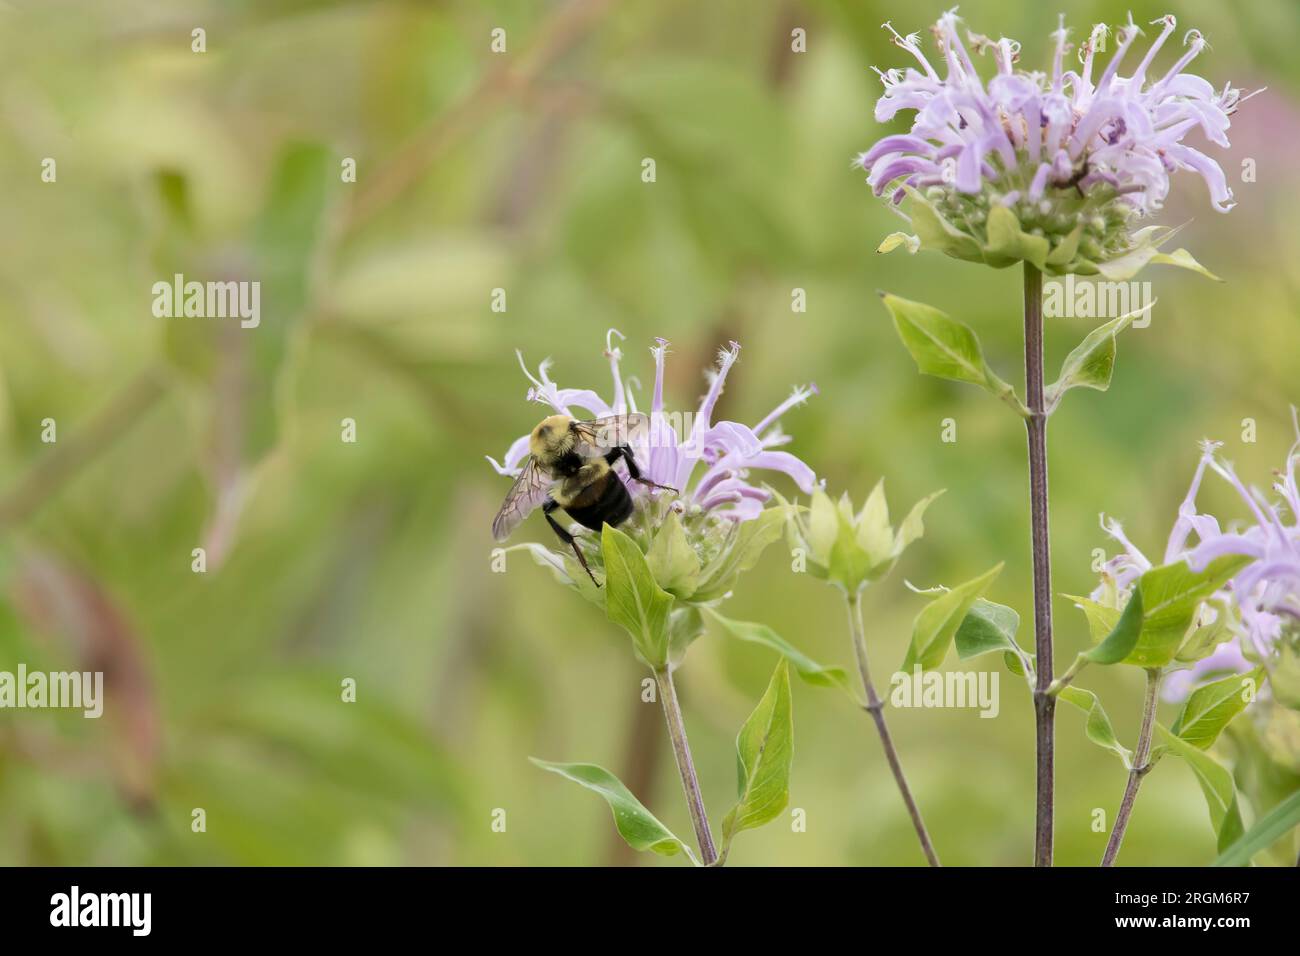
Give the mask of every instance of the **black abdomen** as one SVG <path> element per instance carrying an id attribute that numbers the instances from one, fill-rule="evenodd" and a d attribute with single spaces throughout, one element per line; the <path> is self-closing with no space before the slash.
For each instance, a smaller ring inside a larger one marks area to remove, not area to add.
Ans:
<path id="1" fill-rule="evenodd" d="M 603 524 L 617 526 L 630 517 L 633 512 L 632 498 L 623 482 L 611 470 L 599 481 L 588 488 L 570 506 L 563 508 L 571 518 L 591 530 L 599 532 Z"/>

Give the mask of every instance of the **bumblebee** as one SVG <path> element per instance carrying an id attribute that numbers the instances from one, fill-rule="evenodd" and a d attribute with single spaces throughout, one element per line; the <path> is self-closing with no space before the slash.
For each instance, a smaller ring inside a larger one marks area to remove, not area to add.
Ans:
<path id="1" fill-rule="evenodd" d="M 642 476 L 629 443 L 632 435 L 647 430 L 650 422 L 645 414 L 632 413 L 591 420 L 576 420 L 566 415 L 550 415 L 535 427 L 529 437 L 529 455 L 494 520 L 492 529 L 495 539 L 503 542 L 533 509 L 540 506 L 549 524 L 563 543 L 569 545 L 593 582 L 600 587 L 574 537 L 552 516 L 558 508 L 587 529 L 599 532 L 604 524 L 618 526 L 633 514 L 633 502 L 626 486 L 612 467 L 622 458 L 631 479 L 646 486 L 675 492 Z"/>

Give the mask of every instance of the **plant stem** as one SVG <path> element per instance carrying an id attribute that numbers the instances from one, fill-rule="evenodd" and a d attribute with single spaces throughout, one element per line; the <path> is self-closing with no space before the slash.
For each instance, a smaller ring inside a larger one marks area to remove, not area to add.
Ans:
<path id="1" fill-rule="evenodd" d="M 1042 273 L 1027 260 L 1024 264 L 1024 330 L 1027 403 L 1029 412 L 1026 421 L 1029 460 L 1036 667 L 1037 683 L 1034 692 L 1036 723 L 1036 795 L 1035 866 L 1051 866 L 1053 857 L 1054 791 L 1054 729 L 1055 697 L 1048 693 L 1053 677 L 1048 477 L 1046 442 L 1047 414 L 1044 407 Z"/>
<path id="2" fill-rule="evenodd" d="M 149 368 L 131 381 L 77 431 L 52 447 L 32 464 L 25 474 L 0 496 L 0 530 L 8 530 L 30 517 L 49 499 L 58 493 L 65 484 L 110 448 L 144 416 L 166 393 L 168 385 L 165 374 L 158 368 Z"/>
<path id="3" fill-rule="evenodd" d="M 934 867 L 941 866 L 903 770 L 883 714 L 884 704 L 878 697 L 870 676 L 865 638 L 861 615 L 860 594 L 856 592 L 846 594 L 851 636 L 860 675 L 867 701 L 865 708 L 874 720 L 887 760 L 912 821 L 923 851 L 930 865 Z"/>
<path id="4" fill-rule="evenodd" d="M 659 694 L 693 826 L 702 862 L 706 866 L 713 865 L 717 859 L 717 851 L 714 844 L 677 697 L 671 671 L 665 667 L 655 671 Z"/>
<path id="5" fill-rule="evenodd" d="M 1159 688 L 1162 677 L 1161 669 L 1151 667 L 1147 672 L 1147 682 L 1142 721 L 1132 766 L 1121 803 L 1101 864 L 1106 867 L 1113 866 L 1121 846 L 1141 782 L 1152 766 L 1148 762 Z"/>

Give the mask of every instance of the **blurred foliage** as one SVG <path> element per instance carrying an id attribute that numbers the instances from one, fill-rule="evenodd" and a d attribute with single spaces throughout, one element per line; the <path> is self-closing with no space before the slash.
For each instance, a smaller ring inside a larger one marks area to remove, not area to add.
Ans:
<path id="1" fill-rule="evenodd" d="M 745 348 L 719 411 L 752 422 L 798 382 L 817 381 L 821 396 L 787 418 L 795 452 L 857 501 L 884 475 L 902 502 L 947 487 L 896 574 L 865 595 L 868 638 L 881 674 L 901 662 L 920 599 L 902 585 L 953 584 L 1005 559 L 989 598 L 1028 614 L 1030 585 L 1024 441 L 1018 422 L 975 390 L 916 376 L 875 290 L 930 302 L 977 329 L 990 363 L 1016 382 L 1021 351 L 1017 277 L 933 256 L 873 253 L 897 224 L 848 165 L 881 132 L 871 114 L 880 81 L 867 68 L 903 62 L 878 24 L 922 31 L 941 9 L 863 0 L 686 3 L 193 0 L 12 0 L 0 6 L 0 173 L 9 186 L 0 238 L 0 669 L 102 666 L 112 695 L 104 720 L 34 711 L 0 713 L 0 863 L 570 864 L 625 860 L 603 807 L 528 763 L 529 754 L 609 765 L 675 833 L 690 832 L 658 711 L 648 713 L 626 637 L 523 556 L 491 574 L 489 524 L 507 484 L 485 464 L 538 418 L 513 354 L 554 358 L 561 383 L 605 388 L 604 331 L 627 335 L 625 371 L 648 385 L 653 337 L 672 340 L 668 392 L 693 401 L 714 348 L 736 338 Z M 1195 176 L 1177 181 L 1164 221 L 1195 219 L 1180 238 L 1225 284 L 1172 269 L 1147 273 L 1159 298 L 1150 328 L 1126 333 L 1109 394 L 1079 394 L 1054 418 L 1050 439 L 1056 591 L 1087 593 L 1103 509 L 1145 547 L 1163 541 L 1195 464 L 1197 438 L 1220 437 L 1242 474 L 1262 484 L 1291 442 L 1288 404 L 1297 400 L 1297 96 L 1300 7 L 1285 1 L 1143 3 L 1138 23 L 1171 10 L 1215 43 L 1197 65 L 1217 84 L 1271 88 L 1236 116 L 1226 168 L 1241 204 L 1227 217 L 1211 212 Z M 1031 856 L 1033 757 L 1031 703 L 1008 678 L 998 720 L 967 711 L 901 710 L 891 726 L 938 849 L 947 864 L 1022 864 Z M 918 864 L 920 853 L 870 727 L 840 696 L 796 683 L 791 806 L 807 811 L 807 833 L 769 825 L 735 847 L 732 864 Z M 772 654 L 713 629 L 677 679 L 715 828 L 734 790 L 734 734 L 771 674 Z M 840 602 L 773 548 L 743 582 L 726 613 L 769 625 L 819 662 L 850 661 Z M 1080 713 L 1058 716 L 1058 862 L 1095 864 L 1107 837 L 1091 828 L 1094 807 L 1112 816 L 1124 784 L 1120 764 L 1085 740 Z M 1121 858 L 1131 864 L 1210 862 L 1215 843 L 1192 775 L 1178 766 L 1145 784 Z M 1218 746 L 1235 759 L 1250 822 L 1297 786 L 1300 725 L 1263 709 Z M 262 281 L 262 325 L 152 316 L 151 285 L 172 277 Z M 1023 40 L 1025 58 L 1046 57 L 1057 9 L 990 0 L 961 6 L 973 29 Z M 1115 668 L 1091 681 L 1125 742 L 1137 734 L 1142 674 Z M 1086 621 L 1062 599 L 1056 606 L 1060 660 L 1088 644 Z M 1064 318 L 1047 331 L 1050 369 L 1097 323 Z M 1067 0 L 1071 26 L 1122 21 L 1129 4 Z M 1230 492 L 1207 486 L 1206 506 L 1236 515 Z M 492 28 L 507 30 L 507 54 L 489 52 Z M 807 30 L 807 54 L 790 53 L 792 28 Z M 57 420 L 58 444 L 41 444 L 42 419 Z M 207 573 L 191 572 L 192 549 L 209 549 Z M 1258 421 L 1258 443 L 1240 442 L 1243 418 Z M 190 832 L 192 808 L 207 810 L 207 833 Z M 790 312 L 793 287 L 807 290 L 807 313 Z M 357 680 L 357 703 L 339 701 L 343 678 Z M 943 418 L 959 423 L 956 443 L 939 441 Z M 340 181 L 343 158 L 356 158 L 357 183 Z M 339 441 L 343 418 L 357 422 L 357 443 Z M 642 158 L 656 159 L 657 182 L 640 181 Z M 495 287 L 507 289 L 508 312 L 489 309 Z M 193 28 L 206 29 L 207 53 L 191 52 Z M 57 183 L 41 181 L 44 158 L 57 159 Z M 1257 162 L 1257 182 L 1239 182 L 1244 159 Z M 492 832 L 493 809 L 507 809 L 507 832 Z M 549 540 L 539 517 L 518 534 Z"/>

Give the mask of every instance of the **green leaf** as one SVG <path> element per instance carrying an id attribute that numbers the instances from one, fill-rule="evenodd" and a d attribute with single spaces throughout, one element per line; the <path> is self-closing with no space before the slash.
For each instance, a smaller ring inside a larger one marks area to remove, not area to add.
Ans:
<path id="1" fill-rule="evenodd" d="M 1277 657 L 1269 676 L 1270 687 L 1277 702 L 1292 710 L 1300 710 L 1300 654 L 1288 644 L 1280 641 L 1277 647 Z"/>
<path id="2" fill-rule="evenodd" d="M 1050 244 L 1045 237 L 1032 235 L 1023 231 L 1016 215 L 1009 208 L 995 203 L 989 211 L 986 224 L 988 243 L 986 258 L 1005 259 L 1011 262 L 1022 260 L 1028 261 L 1041 270 L 1046 268 Z"/>
<path id="3" fill-rule="evenodd" d="M 911 201 L 909 209 L 912 224 L 921 247 L 935 249 L 956 258 L 976 262 L 984 262 L 983 251 L 976 240 L 957 229 L 943 217 L 923 195 L 911 187 L 906 188 Z"/>
<path id="4" fill-rule="evenodd" d="M 737 736 L 738 776 L 739 801 L 724 818 L 722 827 L 724 852 L 736 833 L 763 825 L 778 816 L 788 804 L 790 771 L 793 752 L 793 733 L 788 662 L 783 656 L 779 661 L 765 693 Z"/>
<path id="5" fill-rule="evenodd" d="M 980 598 L 974 602 L 955 634 L 954 643 L 959 659 L 963 661 L 988 653 L 1003 651 L 1016 653 L 1019 649 L 1015 639 L 1021 617 L 1014 609 Z"/>
<path id="6" fill-rule="evenodd" d="M 1122 662 L 1144 667 L 1161 667 L 1172 661 L 1191 626 L 1201 604 L 1218 590 L 1239 570 L 1253 559 L 1247 556 L 1227 555 L 1214 560 L 1201 572 L 1193 572 L 1184 560 L 1151 569 L 1142 575 L 1136 588 L 1142 591 L 1144 617 L 1142 631 L 1132 651 Z"/>
<path id="7" fill-rule="evenodd" d="M 1258 667 L 1248 673 L 1231 675 L 1202 685 L 1190 695 L 1172 728 L 1172 732 L 1199 749 L 1206 750 L 1212 745 L 1227 724 L 1253 702 L 1264 675 L 1264 668 Z"/>
<path id="8" fill-rule="evenodd" d="M 253 230 L 257 277 L 261 282 L 261 318 L 258 327 L 238 330 L 242 336 L 249 336 L 249 353 L 244 359 L 241 398 L 247 423 L 244 447 L 245 461 L 256 462 L 279 442 L 281 374 L 291 355 L 293 339 L 301 333 L 299 321 L 310 303 L 312 272 L 316 251 L 325 233 L 324 225 L 331 197 L 339 193 L 331 184 L 332 172 L 338 167 L 332 150 L 318 144 L 299 144 L 288 147 L 278 160 L 266 194 L 269 200 Z"/>
<path id="9" fill-rule="evenodd" d="M 739 574 L 754 566 L 765 549 L 780 537 L 787 518 L 791 511 L 790 506 L 772 506 L 764 509 L 756 518 L 742 523 L 732 533 L 736 536 L 733 545 L 723 548 L 723 555 L 701 572 L 700 585 L 690 598 L 695 602 L 705 602 L 722 597 L 732 589 Z"/>
<path id="10" fill-rule="evenodd" d="M 1088 622 L 1090 637 L 1094 644 L 1099 643 L 1113 631 L 1121 615 L 1121 610 L 1104 605 L 1089 598 L 1067 594 L 1060 595 L 1072 602 L 1083 611 Z"/>
<path id="11" fill-rule="evenodd" d="M 812 685 L 827 687 L 836 686 L 848 691 L 850 686 L 847 674 L 842 668 L 824 666 L 813 660 L 782 638 L 771 627 L 760 623 L 739 621 L 728 618 L 711 609 L 705 609 L 709 616 L 724 627 L 732 636 L 741 640 L 762 645 L 778 652 L 793 665 L 801 679 Z"/>
<path id="12" fill-rule="evenodd" d="M 1116 754 L 1122 761 L 1126 769 L 1132 769 L 1132 752 L 1120 744 L 1109 719 L 1096 694 L 1081 687 L 1072 685 L 1061 688 L 1058 697 L 1081 710 L 1087 715 L 1085 733 L 1088 739 L 1099 746 Z"/>
<path id="13" fill-rule="evenodd" d="M 807 527 L 807 542 L 813 558 L 829 570 L 831 554 L 840 533 L 841 519 L 834 503 L 824 489 L 817 487 L 812 494 Z"/>
<path id="14" fill-rule="evenodd" d="M 1156 304 L 1153 300 L 1142 308 L 1126 314 L 1108 322 L 1089 333 L 1083 340 L 1066 358 L 1057 381 L 1048 387 L 1045 394 L 1046 406 L 1049 412 L 1056 407 L 1064 393 L 1072 388 L 1081 387 L 1104 391 L 1108 389 L 1111 381 L 1117 350 L 1117 335 L 1139 316 L 1151 309 Z"/>
<path id="15" fill-rule="evenodd" d="M 1119 663 L 1128 657 L 1137 643 L 1142 630 L 1144 618 L 1144 604 L 1142 588 L 1140 584 L 1134 588 L 1126 606 L 1109 635 L 1090 650 L 1081 655 L 1086 661 L 1105 665 Z"/>
<path id="16" fill-rule="evenodd" d="M 689 543 L 676 512 L 671 510 L 658 529 L 646 557 L 651 573 L 661 588 L 679 598 L 687 599 L 693 594 L 698 584 L 701 568 L 699 557 Z"/>
<path id="17" fill-rule="evenodd" d="M 1210 656 L 1219 645 L 1233 638 L 1234 634 L 1234 625 L 1239 619 L 1240 613 L 1226 596 L 1209 599 L 1205 604 L 1216 611 L 1214 620 L 1208 623 L 1202 623 L 1200 618 L 1177 652 L 1175 660 L 1186 663 L 1198 661 Z M 1270 682 L 1276 692 L 1276 669 L 1270 677 Z"/>
<path id="18" fill-rule="evenodd" d="M 1213 865 L 1218 866 L 1247 866 L 1254 855 L 1273 845 L 1300 823 L 1300 792 L 1296 792 L 1277 805 L 1220 855 Z"/>
<path id="19" fill-rule="evenodd" d="M 703 618 L 699 608 L 694 605 L 686 605 L 672 610 L 669 617 L 669 626 L 668 643 L 670 668 L 675 670 L 682 662 L 690 645 L 704 633 Z"/>
<path id="20" fill-rule="evenodd" d="M 1105 278 L 1112 281 L 1125 281 L 1130 279 L 1148 264 L 1166 264 L 1196 272 L 1214 281 L 1224 281 L 1203 266 L 1185 248 L 1180 248 L 1171 253 L 1161 253 L 1152 244 L 1142 246 L 1118 258 L 1096 264 L 1097 271 Z"/>
<path id="21" fill-rule="evenodd" d="M 893 319 L 897 332 L 922 373 L 945 379 L 977 385 L 1001 397 L 1011 387 L 995 375 L 985 361 L 975 333 L 965 324 L 955 320 L 933 307 L 885 293 L 882 298 Z"/>
<path id="22" fill-rule="evenodd" d="M 1234 781 L 1229 771 L 1207 754 L 1158 723 L 1157 728 L 1169 752 L 1184 759 L 1192 769 L 1200 785 L 1207 804 L 1212 825 L 1218 837 L 1218 849 L 1223 852 L 1243 835 L 1244 827 L 1240 814 Z"/>
<path id="23" fill-rule="evenodd" d="M 883 476 L 876 484 L 866 500 L 857 518 L 855 541 L 857 548 L 864 552 L 870 563 L 875 564 L 890 560 L 894 555 L 894 533 L 890 523 L 889 511 L 884 489 L 884 481 Z M 841 520 L 841 525 L 851 528 L 851 522 Z"/>
<path id="24" fill-rule="evenodd" d="M 609 620 L 623 627 L 629 633 L 638 656 L 651 668 L 658 669 L 666 665 L 668 660 L 668 618 L 675 599 L 656 583 L 645 557 L 632 538 L 606 523 L 602 530 L 602 549 L 606 573 L 606 612 Z"/>
<path id="25" fill-rule="evenodd" d="M 894 543 L 894 557 L 901 555 L 909 546 L 923 535 L 924 531 L 923 517 L 930 504 L 945 492 L 941 489 L 916 502 L 898 527 Z"/>
<path id="26" fill-rule="evenodd" d="M 920 249 L 921 241 L 919 237 L 901 232 L 895 232 L 885 237 L 878 246 L 876 252 L 881 254 L 890 252 L 903 245 L 909 253 L 914 254 Z"/>
<path id="27" fill-rule="evenodd" d="M 664 856 L 671 856 L 686 848 L 685 844 L 655 817 L 627 788 L 616 776 L 598 765 L 581 763 L 556 763 L 529 757 L 531 762 L 541 768 L 557 774 L 602 796 L 610 806 L 618 832 L 631 847 L 638 851 L 649 850 Z"/>
<path id="28" fill-rule="evenodd" d="M 1004 663 L 1008 670 L 1017 676 L 1024 677 L 1032 688 L 1034 675 L 1032 669 L 1034 659 L 1033 655 L 1025 655 L 1031 668 L 1030 672 L 1026 672 L 1026 661 L 1012 651 L 1008 651 L 1003 654 Z"/>
<path id="29" fill-rule="evenodd" d="M 920 612 L 914 622 L 911 642 L 901 670 L 910 674 L 914 665 L 919 663 L 923 670 L 934 669 L 942 663 L 954 635 L 974 603 L 1000 573 L 1004 565 L 1000 563 L 982 575 L 943 593 Z"/>
<path id="30" fill-rule="evenodd" d="M 1051 267 L 1066 267 L 1074 258 L 1077 253 L 1083 230 L 1083 223 L 1081 222 L 1067 235 L 1058 241 L 1057 245 L 1047 257 L 1047 264 Z M 1055 274 L 1057 269 L 1050 270 Z"/>

